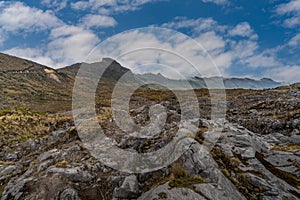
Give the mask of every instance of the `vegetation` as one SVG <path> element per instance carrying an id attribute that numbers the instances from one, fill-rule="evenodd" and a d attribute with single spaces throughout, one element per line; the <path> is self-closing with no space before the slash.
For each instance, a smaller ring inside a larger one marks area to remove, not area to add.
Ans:
<path id="1" fill-rule="evenodd" d="M 189 188 L 193 189 L 193 185 L 196 184 L 205 183 L 204 179 L 200 176 L 196 175 L 189 175 L 183 167 L 179 164 L 174 164 L 171 168 L 171 175 L 169 185 L 171 187 L 176 187 Z"/>
<path id="2" fill-rule="evenodd" d="M 23 108 L 15 107 L 14 109 L 8 110 L 2 110 L 0 113 L 0 146 L 1 148 L 5 146 L 11 146 L 21 142 L 27 141 L 29 139 L 34 139 L 42 137 L 49 134 L 51 131 L 56 130 L 64 126 L 66 123 L 71 124 L 73 123 L 71 117 L 60 115 L 49 115 L 41 112 L 33 111 L 27 108 Z"/>

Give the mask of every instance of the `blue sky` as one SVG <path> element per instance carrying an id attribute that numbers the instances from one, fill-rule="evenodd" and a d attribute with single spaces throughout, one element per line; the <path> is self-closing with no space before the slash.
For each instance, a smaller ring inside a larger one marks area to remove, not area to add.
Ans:
<path id="1" fill-rule="evenodd" d="M 185 34 L 194 39 L 207 50 L 223 75 L 226 76 L 259 78 L 266 77 L 285 82 L 300 82 L 300 0 L 261 0 L 257 1 L 245 0 L 140 0 L 50 0 L 33 1 L 28 0 L 24 1 L 0 1 L 0 51 L 28 59 L 56 68 L 65 66 L 77 62 L 85 61 L 89 53 L 102 41 L 114 35 L 131 29 L 151 26 L 169 28 Z M 144 38 L 148 38 L 149 42 L 159 42 L 154 38 L 139 34 L 140 40 L 127 34 L 126 40 L 131 40 L 136 43 L 140 41 Z"/>

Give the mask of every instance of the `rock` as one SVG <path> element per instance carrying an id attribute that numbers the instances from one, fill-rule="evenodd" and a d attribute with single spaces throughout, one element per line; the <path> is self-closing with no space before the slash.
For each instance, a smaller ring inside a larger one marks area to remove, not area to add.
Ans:
<path id="1" fill-rule="evenodd" d="M 56 139 L 63 138 L 64 134 L 65 134 L 65 130 L 63 129 L 59 129 L 61 130 L 54 131 L 52 132 L 52 136 Z"/>
<path id="2" fill-rule="evenodd" d="M 60 153 L 58 149 L 53 149 L 40 155 L 38 159 L 40 163 L 41 162 L 42 162 L 49 159 L 56 159 L 56 158 L 59 154 Z"/>
<path id="3" fill-rule="evenodd" d="M 137 198 L 139 193 L 139 188 L 137 179 L 135 175 L 131 175 L 131 176 L 126 177 L 123 183 L 120 188 L 115 188 L 113 195 L 116 198 L 130 199 Z"/>
<path id="4" fill-rule="evenodd" d="M 44 161 L 44 162 L 40 164 L 38 168 L 38 172 L 40 172 L 46 169 L 53 164 L 54 164 L 54 160 L 51 159 L 51 160 Z"/>
<path id="5" fill-rule="evenodd" d="M 27 179 L 22 179 L 18 181 L 14 186 L 13 183 L 9 182 L 7 186 L 5 188 L 2 194 L 1 200 L 11 199 L 15 199 L 16 200 L 21 199 L 22 194 L 23 196 L 23 192 L 22 190 L 26 183 L 27 183 L 33 180 L 33 178 L 25 178 Z"/>
<path id="6" fill-rule="evenodd" d="M 60 195 L 60 200 L 81 200 L 81 198 L 79 196 L 78 192 L 72 188 L 68 188 L 64 190 Z"/>
<path id="7" fill-rule="evenodd" d="M 184 199 L 191 200 L 204 200 L 208 199 L 204 197 L 190 189 L 186 188 L 170 188 L 169 186 L 169 182 L 168 182 L 163 185 L 157 187 L 145 193 L 137 199 L 140 200 L 144 200 L 161 199 L 165 199 L 180 200 Z"/>
<path id="8" fill-rule="evenodd" d="M 30 139 L 26 141 L 25 145 L 28 151 L 31 152 L 37 150 L 38 146 L 37 148 L 37 143 L 32 139 Z"/>
<path id="9" fill-rule="evenodd" d="M 300 163 L 300 158 L 291 153 L 285 152 L 278 152 L 278 153 L 268 156 L 264 159 L 274 166 L 279 166 L 277 167 L 285 166 L 289 166 L 296 162 Z"/>
<path id="10" fill-rule="evenodd" d="M 22 172 L 22 168 L 19 166 L 15 165 L 11 165 L 9 166 L 8 166 L 2 170 L 0 172 L 0 181 L 12 176 L 16 175 Z"/>
<path id="11" fill-rule="evenodd" d="M 247 148 L 241 155 L 243 159 L 248 159 L 255 158 L 255 155 L 256 151 L 252 148 Z"/>
<path id="12" fill-rule="evenodd" d="M 214 186 L 211 184 L 197 184 L 199 185 L 195 185 L 195 190 L 205 197 L 205 199 L 220 200 L 239 200 L 243 198 L 241 197 L 235 197 L 231 195 L 230 194 L 228 191 L 220 189 L 215 186 Z"/>
<path id="13" fill-rule="evenodd" d="M 53 173 L 57 173 L 66 178 L 70 180 L 70 181 L 79 182 L 89 182 L 91 181 L 93 177 L 87 172 L 83 171 L 79 168 L 78 167 L 74 168 L 61 168 L 51 167 L 47 170 L 46 174 Z"/>
<path id="14" fill-rule="evenodd" d="M 262 187 L 270 188 L 270 186 L 265 180 L 250 173 L 247 173 L 246 176 L 247 179 L 250 184 L 258 188 L 261 187 Z"/>
<path id="15" fill-rule="evenodd" d="M 18 159 L 18 155 L 15 153 L 10 153 L 12 154 L 8 154 L 5 158 L 6 161 L 16 162 Z"/>

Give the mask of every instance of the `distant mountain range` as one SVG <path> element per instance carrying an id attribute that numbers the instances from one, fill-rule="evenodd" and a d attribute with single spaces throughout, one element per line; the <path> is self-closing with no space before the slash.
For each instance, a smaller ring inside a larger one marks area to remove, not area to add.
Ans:
<path id="1" fill-rule="evenodd" d="M 41 65 L 31 61 L 0 53 L 0 98 L 1 102 L 0 106 L 0 110 L 14 105 L 30 107 L 34 109 L 48 111 L 67 110 L 71 110 L 71 104 L 73 84 L 77 73 L 82 64 L 79 63 L 59 69 L 53 69 L 47 66 Z M 169 79 L 160 74 L 135 74 L 130 70 L 122 66 L 117 62 L 108 58 L 105 58 L 100 62 L 89 64 L 84 63 L 83 65 L 92 66 L 96 69 L 103 69 L 110 63 L 109 67 L 105 71 L 102 78 L 102 83 L 109 87 L 113 87 L 116 82 L 125 74 L 130 77 L 128 81 L 140 85 L 144 83 L 160 83 L 164 85 L 171 85 L 173 88 L 182 89 L 184 84 L 189 83 L 193 89 L 207 88 L 206 82 L 211 82 L 210 86 L 223 80 L 224 86 L 228 89 L 244 88 L 245 89 L 262 89 L 280 87 L 281 83 L 268 79 L 255 80 L 247 78 L 226 78 L 216 77 L 206 78 L 194 77 L 187 81 L 179 80 Z M 215 84 L 215 88 L 219 87 Z"/>

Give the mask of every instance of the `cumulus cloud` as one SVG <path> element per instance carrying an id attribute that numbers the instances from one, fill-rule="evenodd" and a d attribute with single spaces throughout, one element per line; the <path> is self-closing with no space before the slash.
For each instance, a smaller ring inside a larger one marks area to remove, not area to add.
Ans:
<path id="1" fill-rule="evenodd" d="M 48 45 L 47 54 L 50 57 L 58 63 L 58 67 L 62 67 L 63 65 L 70 64 L 76 62 L 80 62 L 84 61 L 86 57 L 94 47 L 98 44 L 100 40 L 92 31 L 81 28 L 79 27 L 66 25 L 54 29 L 51 31 L 50 38 L 51 40 Z"/>
<path id="2" fill-rule="evenodd" d="M 33 60 L 35 62 L 48 66 L 55 66 L 55 64 L 53 61 L 50 57 L 44 55 L 44 53 L 42 49 L 34 48 L 26 48 L 14 47 L 16 48 L 12 48 L 5 51 L 3 52 L 5 53 L 29 60 Z"/>
<path id="3" fill-rule="evenodd" d="M 24 32 L 30 32 L 41 31 L 56 27 L 62 24 L 61 20 L 60 20 L 50 11 L 43 11 L 39 9 L 28 6 L 21 2 L 14 2 L 10 3 L 6 2 L 0 6 L 0 25 L 2 29 L 8 32 L 12 32 L 16 33 L 21 31 Z"/>
<path id="4" fill-rule="evenodd" d="M 162 1 L 160 0 L 133 0 L 129 1 L 119 0 L 89 0 L 87 1 L 78 1 L 74 3 L 71 3 L 71 7 L 76 10 L 83 10 L 90 9 L 99 13 L 107 15 L 109 14 L 126 12 L 127 11 L 132 11 L 140 9 L 143 4 L 152 3 L 150 2 Z"/>
<path id="5" fill-rule="evenodd" d="M 32 60 L 41 64 L 49 66 L 55 68 L 62 67 L 78 62 L 83 62 L 87 56 L 100 40 L 95 34 L 88 30 L 82 29 L 84 28 L 73 26 L 66 25 L 55 28 L 51 31 L 49 44 L 44 48 L 23 48 L 17 47 L 6 50 L 5 53 L 6 53 L 27 59 Z"/>
<path id="6" fill-rule="evenodd" d="M 55 10 L 56 11 L 62 10 L 63 9 L 67 7 L 68 0 L 42 0 L 41 3 L 43 5 L 47 6 L 47 7 Z"/>
<path id="7" fill-rule="evenodd" d="M 227 0 L 202 0 L 202 2 L 207 3 L 214 3 L 218 5 L 224 5 L 229 3 L 229 1 Z"/>
<path id="8" fill-rule="evenodd" d="M 232 36 L 248 37 L 252 39 L 256 39 L 258 38 L 257 34 L 255 34 L 253 30 L 249 24 L 248 22 L 244 22 L 240 23 L 233 28 L 233 29 L 229 31 L 229 35 Z"/>
<path id="9" fill-rule="evenodd" d="M 279 15 L 283 16 L 285 15 L 289 17 L 283 21 L 285 22 L 283 22 L 286 27 L 292 28 L 300 25 L 300 1 L 298 0 L 290 0 L 289 2 L 281 4 L 276 8 L 275 12 Z"/>
<path id="10" fill-rule="evenodd" d="M 300 33 L 297 34 L 291 39 L 290 40 L 288 43 L 289 46 L 295 47 L 300 45 Z"/>
<path id="11" fill-rule="evenodd" d="M 189 29 L 193 32 L 193 37 L 206 48 L 214 60 L 217 60 L 216 63 L 221 66 L 226 66 L 228 67 L 232 64 L 240 64 L 246 67 L 256 68 L 261 67 L 270 67 L 279 66 L 280 64 L 275 54 L 271 54 L 266 51 L 260 53 L 260 47 L 258 44 L 258 36 L 252 28 L 248 22 L 242 22 L 234 26 L 224 25 L 219 24 L 218 22 L 211 18 L 185 19 L 187 18 L 178 17 L 172 22 L 166 23 L 162 25 L 164 27 L 178 29 L 176 30 L 185 29 Z"/>
<path id="12" fill-rule="evenodd" d="M 259 53 L 261 54 L 257 54 L 244 59 L 242 62 L 247 64 L 249 66 L 254 68 L 263 67 L 273 67 L 280 66 L 280 64 L 277 60 L 273 55 L 267 55 L 263 53 Z"/>
<path id="13" fill-rule="evenodd" d="M 6 33 L 5 32 L 5 31 L 0 28 L 0 46 L 3 44 L 7 37 Z"/>
<path id="14" fill-rule="evenodd" d="M 96 27 L 94 28 L 105 27 L 113 27 L 117 25 L 117 23 L 115 19 L 109 16 L 101 15 L 94 15 L 88 14 L 79 20 L 79 24 L 87 28 L 91 28 Z"/>
<path id="15" fill-rule="evenodd" d="M 167 77 L 179 79 L 183 77 L 203 76 L 217 76 L 221 75 L 206 52 L 198 45 L 196 41 L 181 34 L 164 29 L 158 30 L 150 28 L 148 29 L 136 30 L 119 34 L 105 42 L 94 51 L 94 54 L 89 57 L 88 62 L 99 61 L 99 57 L 110 57 L 118 60 L 123 65 L 131 69 L 137 73 L 153 72 L 153 66 L 156 66 L 155 70 Z M 221 66 L 228 67 L 228 61 L 225 55 L 218 55 L 218 61 Z M 189 62 L 194 63 L 193 67 Z"/>
<path id="16" fill-rule="evenodd" d="M 211 30 L 223 32 L 226 28 L 226 26 L 221 26 L 223 25 L 218 24 L 218 22 L 211 18 L 205 18 L 189 19 L 185 17 L 177 17 L 171 22 L 165 23 L 161 25 L 163 27 L 173 29 L 182 29 L 189 28 L 198 33 L 200 32 L 207 31 L 213 31 Z"/>
<path id="17" fill-rule="evenodd" d="M 283 14 L 296 13 L 300 12 L 300 4 L 299 0 L 292 0 L 287 3 L 281 4 L 277 7 L 276 11 L 278 14 L 282 14 L 283 16 Z"/>
<path id="18" fill-rule="evenodd" d="M 284 66 L 286 67 L 281 67 L 272 69 L 267 71 L 265 74 L 266 77 L 270 77 L 274 79 L 274 80 L 281 81 L 287 83 L 292 83 L 299 82 L 300 72 L 300 66 Z"/>
<path id="19" fill-rule="evenodd" d="M 220 36 L 218 36 L 215 32 L 211 31 L 209 32 L 207 32 L 200 35 L 196 38 L 194 39 L 198 42 L 209 52 L 211 53 L 215 52 L 217 55 L 221 50 L 222 52 L 225 46 L 225 42 L 224 39 Z"/>

